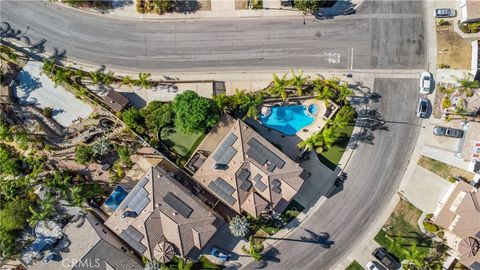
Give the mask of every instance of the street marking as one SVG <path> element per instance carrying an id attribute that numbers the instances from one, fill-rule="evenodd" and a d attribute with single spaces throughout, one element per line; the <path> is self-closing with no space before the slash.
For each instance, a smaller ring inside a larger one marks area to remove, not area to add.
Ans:
<path id="1" fill-rule="evenodd" d="M 331 63 L 335 63 L 333 64 L 340 63 L 341 59 L 341 54 L 336 52 L 328 52 L 324 53 L 325 59 L 326 62 Z"/>
<path id="2" fill-rule="evenodd" d="M 351 62 L 350 69 L 353 70 L 353 52 L 354 48 L 352 46 L 351 51 L 351 56 L 350 60 Z"/>

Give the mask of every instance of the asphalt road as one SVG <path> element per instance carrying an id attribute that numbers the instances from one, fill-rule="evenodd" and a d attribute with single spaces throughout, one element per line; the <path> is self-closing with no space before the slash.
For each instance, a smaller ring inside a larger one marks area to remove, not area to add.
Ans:
<path id="1" fill-rule="evenodd" d="M 369 131 L 360 142 L 345 170 L 348 175 L 347 180 L 343 188 L 338 188 L 333 196 L 326 201 L 311 217 L 303 221 L 297 229 L 284 240 L 279 240 L 272 250 L 267 253 L 266 260 L 267 265 L 262 269 L 329 269 L 361 239 L 386 205 L 397 188 L 407 165 L 417 138 L 421 122 L 415 115 L 416 102 L 419 96 L 417 79 L 375 79 L 374 91 L 381 96 L 378 102 L 371 102 L 371 108 L 379 111 L 386 123 L 387 130 Z M 257 263 L 252 263 L 245 268 L 252 269 L 257 268 Z M 321 233 L 328 233 L 329 239 L 325 238 Z"/>
<path id="2" fill-rule="evenodd" d="M 302 16 L 295 17 L 270 19 L 265 18 L 251 19 L 186 21 L 162 22 L 121 20 L 75 11 L 47 1 L 0 1 L 2 28 L 7 27 L 6 23 L 16 32 L 29 38 L 32 44 L 42 44 L 48 52 L 56 51 L 72 60 L 94 65 L 99 65 L 122 70 L 145 71 L 178 71 L 273 70 L 299 68 L 312 70 L 319 69 L 420 68 L 426 64 L 423 49 L 422 3 L 418 1 L 385 2 L 376 1 L 363 3 L 357 15 L 342 16 L 320 21 L 309 18 L 304 26 Z"/>

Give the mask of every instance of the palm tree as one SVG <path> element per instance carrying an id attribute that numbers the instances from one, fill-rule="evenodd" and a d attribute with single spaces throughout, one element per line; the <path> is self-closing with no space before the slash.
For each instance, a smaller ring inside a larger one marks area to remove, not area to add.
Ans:
<path id="1" fill-rule="evenodd" d="M 84 75 L 84 71 L 80 69 L 76 69 L 73 73 L 73 75 L 81 81 L 82 80 Z"/>
<path id="2" fill-rule="evenodd" d="M 65 82 L 70 78 L 71 72 L 72 71 L 61 68 L 56 69 L 56 70 L 52 79 L 54 82 L 54 88 L 55 88 L 59 85 Z"/>
<path id="3" fill-rule="evenodd" d="M 98 71 L 90 71 L 89 74 L 93 84 L 98 84 L 100 82 L 101 78 L 101 73 Z"/>
<path id="4" fill-rule="evenodd" d="M 55 67 L 55 62 L 54 60 L 50 60 L 46 58 L 44 58 L 43 61 L 42 72 L 44 72 L 49 76 L 53 71 Z"/>
<path id="5" fill-rule="evenodd" d="M 303 75 L 303 71 L 301 70 L 299 70 L 298 76 L 291 68 L 292 78 L 291 80 L 290 78 L 289 84 L 295 88 L 297 92 L 297 96 L 302 96 L 303 94 L 303 87 L 307 82 L 308 81 L 308 77 L 304 77 Z"/>
<path id="6" fill-rule="evenodd" d="M 337 95 L 336 102 L 339 102 L 342 107 L 347 98 L 348 97 L 353 94 L 353 91 L 350 89 L 349 88 L 347 83 L 343 83 L 345 84 L 339 86 L 337 89 L 338 90 Z"/>
<path id="7" fill-rule="evenodd" d="M 110 71 L 104 74 L 103 75 L 103 82 L 105 85 L 109 85 L 115 80 L 114 73 Z"/>
<path id="8" fill-rule="evenodd" d="M 138 78 L 137 85 L 141 87 L 142 88 L 150 88 L 151 86 L 151 81 L 149 80 L 151 75 L 150 73 L 145 73 L 141 72 L 140 74 L 139 72 Z"/>
<path id="9" fill-rule="evenodd" d="M 48 177 L 46 180 L 46 186 L 60 191 L 65 198 L 67 198 L 70 184 L 72 177 L 69 175 L 64 174 L 63 171 L 55 171 L 55 172 L 52 177 Z"/>
<path id="10" fill-rule="evenodd" d="M 423 268 L 425 255 L 421 253 L 418 249 L 415 242 L 407 249 L 403 249 L 403 253 L 404 252 L 409 264 L 415 266 L 415 269 L 419 269 Z"/>
<path id="11" fill-rule="evenodd" d="M 333 127 L 327 127 L 322 130 L 322 133 L 324 145 L 327 150 L 329 150 L 333 145 L 335 143 L 339 136 L 337 129 Z"/>
<path id="12" fill-rule="evenodd" d="M 127 76 L 124 76 L 122 80 L 122 84 L 129 86 L 131 86 L 132 82 L 132 80 L 130 76 L 126 75 Z"/>
<path id="13" fill-rule="evenodd" d="M 256 261 L 260 261 L 263 259 L 263 255 L 262 253 L 264 248 L 262 243 L 255 243 L 253 238 L 252 235 L 249 239 L 249 249 L 248 249 L 244 246 L 242 246 L 242 250 L 245 254 L 249 255 Z"/>
<path id="14" fill-rule="evenodd" d="M 178 270 L 191 270 L 193 266 L 193 262 L 187 259 L 181 258 L 179 261 L 177 266 Z"/>
<path id="15" fill-rule="evenodd" d="M 39 222 L 48 219 L 53 214 L 55 207 L 55 198 L 51 196 L 48 196 L 41 201 L 39 205 L 39 210 L 35 209 L 31 204 L 29 207 L 29 209 L 32 214 L 30 218 L 28 220 L 30 226 L 33 227 Z"/>
<path id="16" fill-rule="evenodd" d="M 71 189 L 71 196 L 73 204 L 80 206 L 81 205 L 83 201 L 82 194 L 82 188 L 79 186 L 73 186 Z"/>
<path id="17" fill-rule="evenodd" d="M 121 160 L 124 165 L 128 166 L 132 165 L 132 161 L 130 160 L 130 156 L 131 156 L 133 152 L 132 151 L 127 144 L 124 146 L 120 146 L 116 147 L 116 150 L 120 160 Z"/>
<path id="18" fill-rule="evenodd" d="M 233 217 L 229 223 L 229 228 L 231 233 L 236 237 L 245 237 L 250 230 L 250 224 L 247 220 L 245 216 L 241 216 L 237 215 L 238 216 Z"/>
<path id="19" fill-rule="evenodd" d="M 245 103 L 246 103 L 247 99 L 247 95 L 245 92 L 245 90 L 242 90 L 236 89 L 235 93 L 233 97 L 233 105 L 234 109 L 237 109 Z"/>
<path id="20" fill-rule="evenodd" d="M 246 111 L 246 114 L 244 118 L 248 117 L 252 118 L 256 120 L 258 119 L 259 113 L 258 109 L 259 107 L 263 102 L 263 96 L 260 94 L 254 94 L 250 93 L 246 95 L 246 103 L 241 106 L 241 110 Z"/>
<path id="21" fill-rule="evenodd" d="M 95 142 L 92 146 L 94 154 L 100 156 L 106 155 L 110 150 L 111 143 L 110 142 L 107 138 L 103 137 L 95 141 Z"/>
<path id="22" fill-rule="evenodd" d="M 324 80 L 320 80 L 318 79 L 313 81 L 314 91 L 317 96 L 317 99 L 321 100 L 332 99 L 336 96 L 335 91 L 332 91 L 328 84 L 324 82 L 326 81 Z"/>
<path id="23" fill-rule="evenodd" d="M 231 104 L 231 98 L 229 97 L 224 93 L 220 93 L 219 95 L 215 95 L 213 96 L 213 100 L 216 105 L 218 109 L 224 113 L 226 113 L 230 112 L 231 108 L 230 106 Z"/>
<path id="24" fill-rule="evenodd" d="M 297 146 L 300 148 L 304 148 L 304 151 L 310 151 L 314 150 L 318 153 L 322 153 L 325 149 L 325 140 L 323 135 L 322 132 L 317 132 L 315 133 L 305 140 L 300 142 Z"/>
<path id="25" fill-rule="evenodd" d="M 273 96 L 279 96 L 281 97 L 283 101 L 285 101 L 287 97 L 287 94 L 286 89 L 288 85 L 288 81 L 286 79 L 287 74 L 284 74 L 280 79 L 274 72 L 273 77 L 273 84 L 270 88 L 269 91 Z"/>

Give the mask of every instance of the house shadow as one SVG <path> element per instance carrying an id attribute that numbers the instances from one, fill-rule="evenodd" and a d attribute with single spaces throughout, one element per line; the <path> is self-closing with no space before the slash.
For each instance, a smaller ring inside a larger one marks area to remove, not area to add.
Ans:
<path id="1" fill-rule="evenodd" d="M 147 102 L 135 92 L 122 92 L 121 94 L 127 98 L 132 106 L 138 109 L 145 107 L 147 104 Z"/>

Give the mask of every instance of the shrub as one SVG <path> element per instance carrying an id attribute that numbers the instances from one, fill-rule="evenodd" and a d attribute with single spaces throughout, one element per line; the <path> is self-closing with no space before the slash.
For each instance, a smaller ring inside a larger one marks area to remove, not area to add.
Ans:
<path id="1" fill-rule="evenodd" d="M 438 65 L 439 68 L 444 69 L 450 68 L 450 65 L 441 63 L 441 64 Z"/>
<path id="2" fill-rule="evenodd" d="M 79 163 L 84 165 L 89 163 L 93 160 L 94 152 L 92 147 L 87 145 L 80 145 L 75 148 L 75 160 Z"/>
<path id="3" fill-rule="evenodd" d="M 431 213 L 427 214 L 426 213 L 425 219 L 429 219 L 433 218 L 433 214 Z"/>
<path id="4" fill-rule="evenodd" d="M 451 105 L 451 101 L 449 97 L 447 95 L 442 101 L 442 109 L 446 109 L 451 107 L 452 103 Z"/>
<path id="5" fill-rule="evenodd" d="M 424 228 L 429 232 L 435 233 L 436 232 L 439 230 L 438 226 L 432 223 L 428 222 L 424 221 L 426 222 L 423 222 Z"/>
<path id="6" fill-rule="evenodd" d="M 443 19 L 441 19 L 437 21 L 437 25 L 439 26 L 450 25 L 450 22 L 447 21 Z"/>
<path id="7" fill-rule="evenodd" d="M 437 234 L 437 235 L 439 238 L 443 238 L 445 234 L 445 232 L 443 231 L 439 231 Z"/>

